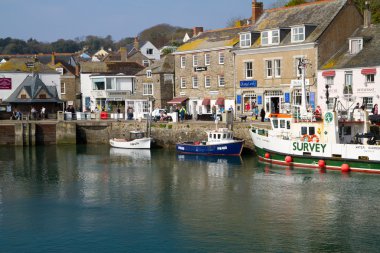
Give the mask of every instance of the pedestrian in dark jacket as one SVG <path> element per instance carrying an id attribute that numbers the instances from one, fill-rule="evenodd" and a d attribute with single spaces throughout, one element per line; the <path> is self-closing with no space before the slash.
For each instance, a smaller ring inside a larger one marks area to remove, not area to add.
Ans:
<path id="1" fill-rule="evenodd" d="M 261 118 L 261 122 L 264 122 L 266 112 L 265 112 L 264 108 L 262 108 L 260 114 Z"/>

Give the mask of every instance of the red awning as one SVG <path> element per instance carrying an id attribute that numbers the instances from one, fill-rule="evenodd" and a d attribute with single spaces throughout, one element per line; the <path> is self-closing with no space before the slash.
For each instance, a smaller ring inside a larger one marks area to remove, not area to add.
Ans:
<path id="1" fill-rule="evenodd" d="M 224 106 L 224 98 L 218 98 L 215 103 L 215 105 L 222 106 Z"/>
<path id="2" fill-rule="evenodd" d="M 206 106 L 210 105 L 210 99 L 208 98 L 204 98 L 202 102 L 202 105 Z"/>
<path id="3" fill-rule="evenodd" d="M 322 74 L 322 76 L 326 77 L 335 76 L 336 72 L 335 74 L 335 71 L 323 71 Z"/>
<path id="4" fill-rule="evenodd" d="M 181 104 L 187 100 L 189 98 L 185 97 L 179 97 L 175 98 L 167 102 L 169 104 Z"/>
<path id="5" fill-rule="evenodd" d="M 361 70 L 361 74 L 366 75 L 372 74 L 376 74 L 377 73 L 376 68 L 372 68 L 370 69 L 363 69 Z"/>

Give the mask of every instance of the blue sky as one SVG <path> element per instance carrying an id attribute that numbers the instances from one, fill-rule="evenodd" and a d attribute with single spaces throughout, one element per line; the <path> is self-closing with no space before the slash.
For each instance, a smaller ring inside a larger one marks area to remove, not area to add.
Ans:
<path id="1" fill-rule="evenodd" d="M 226 27 L 228 20 L 234 17 L 250 17 L 252 0 L 133 0 L 36 0 L 0 0 L 1 11 L 0 38 L 11 37 L 25 40 L 31 38 L 46 42 L 51 42 L 60 39 L 69 39 L 89 35 L 103 36 L 111 35 L 115 41 L 126 37 L 133 37 L 146 28 L 162 23 L 189 28 L 196 26 L 203 26 L 206 30 Z M 275 0 L 264 0 L 264 8 L 270 8 Z"/>

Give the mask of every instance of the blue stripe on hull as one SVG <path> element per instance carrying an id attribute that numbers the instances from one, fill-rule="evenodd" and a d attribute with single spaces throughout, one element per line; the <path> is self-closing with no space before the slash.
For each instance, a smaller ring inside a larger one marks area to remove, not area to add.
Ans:
<path id="1" fill-rule="evenodd" d="M 177 152 L 184 154 L 190 154 L 211 155 L 227 155 L 234 156 L 232 155 L 238 156 L 240 155 L 242 150 L 244 141 L 240 141 L 238 142 L 225 144 L 205 145 L 186 144 L 186 143 L 177 144 L 176 147 Z"/>

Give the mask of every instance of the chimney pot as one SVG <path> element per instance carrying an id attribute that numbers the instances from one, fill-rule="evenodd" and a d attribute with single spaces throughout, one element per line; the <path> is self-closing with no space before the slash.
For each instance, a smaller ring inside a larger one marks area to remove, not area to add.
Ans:
<path id="1" fill-rule="evenodd" d="M 197 36 L 198 35 L 203 32 L 203 27 L 194 27 L 193 30 L 193 37 Z"/>
<path id="2" fill-rule="evenodd" d="M 256 0 L 252 0 L 252 15 L 251 20 L 252 18 L 252 24 L 254 24 L 260 17 L 263 13 L 264 9 L 263 8 L 263 3 L 261 2 L 256 2 Z"/>
<path id="3" fill-rule="evenodd" d="M 370 27 L 371 25 L 371 19 L 370 2 L 368 1 L 365 2 L 364 17 L 364 28 Z"/>

